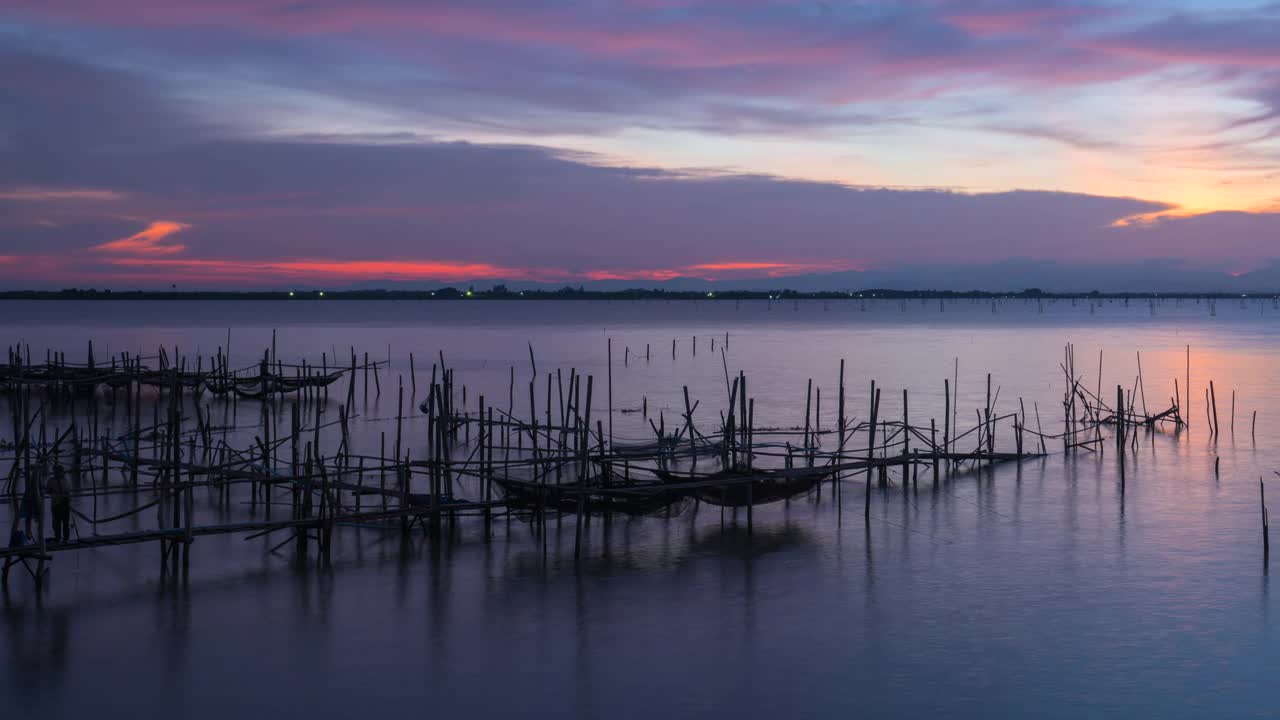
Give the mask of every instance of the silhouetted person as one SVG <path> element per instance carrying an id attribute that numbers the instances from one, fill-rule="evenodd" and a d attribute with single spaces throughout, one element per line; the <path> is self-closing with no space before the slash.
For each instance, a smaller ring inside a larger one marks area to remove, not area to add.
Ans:
<path id="1" fill-rule="evenodd" d="M 27 543 L 27 537 L 24 533 L 16 517 L 11 527 L 11 531 L 9 541 L 9 547 L 21 547 Z M 6 567 L 10 559 L 5 559 Z"/>
<path id="2" fill-rule="evenodd" d="M 48 483 L 48 490 L 51 500 L 54 536 L 55 542 L 70 542 L 70 525 L 71 503 L 70 495 L 66 480 L 65 471 L 61 464 L 54 464 L 52 477 Z"/>
<path id="3" fill-rule="evenodd" d="M 39 495 L 38 480 L 33 474 L 29 474 L 25 480 L 24 492 L 20 504 L 19 514 L 24 522 L 25 536 L 29 542 L 34 537 L 32 526 L 42 511 Z"/>

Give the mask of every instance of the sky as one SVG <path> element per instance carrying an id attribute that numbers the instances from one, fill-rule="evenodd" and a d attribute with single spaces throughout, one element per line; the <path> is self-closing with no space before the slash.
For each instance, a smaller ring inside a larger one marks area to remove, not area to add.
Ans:
<path id="1" fill-rule="evenodd" d="M 1109 283 L 1228 284 L 1246 277 L 1280 291 L 1280 2 L 1149 0 L 1142 2 L 939 0 L 792 2 L 780 0 L 0 0 L 0 288 L 263 288 L 439 285 L 486 281 L 564 284 L 721 283 L 858 287 L 873 281 L 917 288 L 995 282 L 1082 287 L 1104 275 Z"/>

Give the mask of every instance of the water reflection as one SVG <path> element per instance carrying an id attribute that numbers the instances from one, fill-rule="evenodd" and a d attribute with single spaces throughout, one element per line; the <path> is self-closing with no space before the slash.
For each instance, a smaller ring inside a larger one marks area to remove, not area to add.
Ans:
<path id="1" fill-rule="evenodd" d="M 439 713 L 631 717 L 725 715 L 825 716 L 850 714 L 969 717 L 1150 714 L 1163 717 L 1230 716 L 1268 709 L 1275 696 L 1268 670 L 1277 664 L 1268 571 L 1259 546 L 1256 477 L 1280 466 L 1273 419 L 1263 412 L 1257 438 L 1208 437 L 1198 416 L 1187 433 L 1135 432 L 1121 485 L 1115 444 L 1009 465 L 971 467 L 872 490 L 871 522 L 863 522 L 863 477 L 850 478 L 838 508 L 829 493 L 756 509 L 750 534 L 743 513 L 703 505 L 671 517 L 593 519 L 580 562 L 573 559 L 574 519 L 551 518 L 544 533 L 524 522 L 498 519 L 488 536 L 474 517 L 447 526 L 441 537 L 357 527 L 339 529 L 330 568 L 295 562 L 290 548 L 270 552 L 279 539 L 206 538 L 193 545 L 193 573 L 160 581 L 154 547 L 120 547 L 57 560 L 49 592 L 42 597 L 14 575 L 0 611 L 0 695 L 21 717 L 98 715 L 105 706 L 196 717 L 300 713 L 322 717 L 402 712 L 407 703 Z M 941 392 L 927 392 L 960 355 L 959 395 L 965 408 L 979 404 L 987 370 L 999 377 L 1007 395 L 1051 408 L 1062 394 L 1056 365 L 1063 341 L 1106 350 L 1107 374 L 1099 384 L 1132 380 L 1131 351 L 1140 346 L 1148 393 L 1157 396 L 1157 378 L 1183 377 L 1183 346 L 1193 343 L 1192 385 L 1236 389 L 1239 407 L 1272 407 L 1280 386 L 1265 364 L 1277 331 L 1270 318 L 1183 322 L 1171 308 L 1155 320 L 1044 316 L 1016 319 L 1012 310 L 981 321 L 949 306 L 946 320 L 875 306 L 853 319 L 835 302 L 815 320 L 803 305 L 766 324 L 724 307 L 649 314 L 622 307 L 615 318 L 591 308 L 532 324 L 473 314 L 428 328 L 406 311 L 363 326 L 278 325 L 289 352 L 329 351 L 335 333 L 372 348 L 394 341 L 393 366 L 400 375 L 410 349 L 420 358 L 453 348 L 470 393 L 505 398 L 512 366 L 523 373 L 531 334 L 542 364 L 603 371 L 603 337 L 635 347 L 728 325 L 734 340 L 723 362 L 752 376 L 762 424 L 795 424 L 808 377 L 834 379 L 834 358 L 850 357 L 848 375 L 912 388 L 912 416 L 942 413 Z M 618 407 L 682 408 L 679 385 L 688 381 L 710 424 L 723 390 L 722 357 L 702 353 L 614 368 Z M 173 318 L 140 323 L 100 321 L 113 347 L 150 347 L 158 339 L 193 347 L 224 335 L 226 319 L 183 327 Z M 395 409 L 374 394 L 360 409 L 356 448 L 376 455 Z M 200 507 L 201 516 L 224 520 L 267 511 L 235 496 Z M 260 408 L 245 402 L 214 411 L 230 424 L 259 424 Z M 19 331 L 34 341 L 85 334 L 64 322 Z M 123 398 L 95 408 L 100 426 L 123 427 Z M 236 341 L 248 354 L 273 319 L 260 319 Z M 616 416 L 619 435 L 644 437 L 640 417 Z M 866 388 L 851 383 L 850 407 L 867 407 Z M 119 497 L 96 509 L 105 516 L 135 501 Z M 821 423 L 834 426 L 834 403 L 826 402 Z M 419 439 L 425 426 L 415 419 L 405 433 Z M 273 415 L 278 437 L 289 404 Z"/>

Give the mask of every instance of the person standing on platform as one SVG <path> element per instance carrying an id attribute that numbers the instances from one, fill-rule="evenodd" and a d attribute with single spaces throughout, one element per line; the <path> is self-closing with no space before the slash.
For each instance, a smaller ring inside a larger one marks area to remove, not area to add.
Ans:
<path id="1" fill-rule="evenodd" d="M 50 496 L 53 521 L 54 537 L 55 542 L 67 542 L 71 540 L 70 531 L 71 499 L 63 466 L 59 463 L 54 465 L 52 476 L 48 484 L 48 491 Z"/>

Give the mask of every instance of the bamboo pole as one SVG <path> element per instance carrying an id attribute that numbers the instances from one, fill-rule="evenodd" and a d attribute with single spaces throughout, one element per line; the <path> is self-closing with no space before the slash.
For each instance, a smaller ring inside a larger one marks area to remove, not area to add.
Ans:
<path id="1" fill-rule="evenodd" d="M 868 458 L 874 458 L 874 454 L 878 403 L 878 393 L 873 379 L 871 383 L 870 398 L 870 420 L 868 433 Z M 869 463 L 866 469 L 866 481 L 864 511 L 864 518 L 869 526 L 870 515 L 872 467 Z"/>
<path id="2" fill-rule="evenodd" d="M 1264 563 L 1269 563 L 1269 518 L 1265 500 L 1265 486 L 1261 476 L 1259 480 L 1260 488 L 1260 500 L 1262 520 L 1263 550 L 1264 548 Z"/>
<path id="3" fill-rule="evenodd" d="M 1219 429 L 1218 416 L 1216 404 L 1216 393 L 1214 387 L 1214 383 L 1211 379 L 1209 382 L 1209 387 L 1212 411 L 1212 431 L 1215 441 L 1219 435 Z"/>

